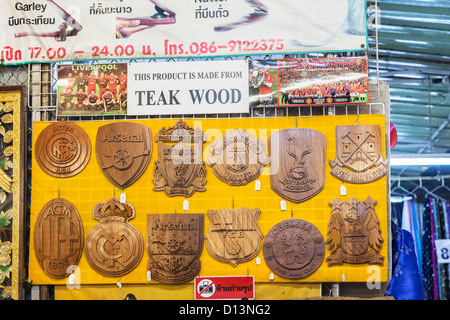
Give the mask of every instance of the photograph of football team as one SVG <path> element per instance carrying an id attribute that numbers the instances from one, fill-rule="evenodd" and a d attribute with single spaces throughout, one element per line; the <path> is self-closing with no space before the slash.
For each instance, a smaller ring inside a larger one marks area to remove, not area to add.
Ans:
<path id="1" fill-rule="evenodd" d="M 57 71 L 58 80 L 57 81 L 58 107 L 57 112 L 59 116 L 73 116 L 115 114 L 127 114 L 127 63 L 118 63 L 116 64 L 68 65 L 59 65 Z"/>
<path id="2" fill-rule="evenodd" d="M 249 61 L 249 93 L 250 107 L 261 107 L 276 106 L 277 96 L 277 60 L 268 60 L 266 61 L 260 60 Z"/>

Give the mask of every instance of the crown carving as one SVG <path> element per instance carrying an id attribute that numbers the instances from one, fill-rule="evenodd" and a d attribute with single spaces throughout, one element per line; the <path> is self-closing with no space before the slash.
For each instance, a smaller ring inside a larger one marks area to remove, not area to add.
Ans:
<path id="1" fill-rule="evenodd" d="M 102 220 L 110 218 L 116 220 L 116 218 L 125 222 L 135 217 L 135 211 L 134 207 L 130 204 L 126 202 L 122 204 L 117 198 L 113 198 L 107 201 L 103 202 L 96 205 L 93 210 L 93 217 L 98 220 Z"/>

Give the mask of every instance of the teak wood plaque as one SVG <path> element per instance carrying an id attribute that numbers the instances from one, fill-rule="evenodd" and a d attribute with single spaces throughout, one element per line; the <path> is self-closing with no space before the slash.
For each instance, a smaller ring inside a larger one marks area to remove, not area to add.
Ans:
<path id="1" fill-rule="evenodd" d="M 224 208 L 217 210 L 208 210 L 207 212 L 210 222 L 210 227 L 205 237 L 207 250 L 212 257 L 219 261 L 228 263 L 234 267 L 240 263 L 249 261 L 256 257 L 262 246 L 262 240 L 264 236 L 258 225 L 258 219 L 261 212 L 259 209 L 253 209 L 241 208 L 237 210 Z"/>
<path id="2" fill-rule="evenodd" d="M 67 200 L 59 198 L 48 201 L 41 210 L 34 226 L 34 248 L 36 256 L 40 266 L 47 275 L 53 278 L 61 279 L 70 275 L 69 267 L 78 264 L 82 255 L 84 240 L 84 231 L 82 221 L 78 212 L 74 205 Z"/>
<path id="3" fill-rule="evenodd" d="M 335 177 L 345 182 L 359 184 L 367 183 L 375 181 L 386 175 L 387 170 L 387 164 L 388 160 L 384 160 L 382 156 L 382 145 L 380 125 L 352 125 L 348 126 L 336 126 L 336 156 L 335 161 L 328 160 L 332 169 L 330 173 Z"/>
<path id="4" fill-rule="evenodd" d="M 147 249 L 149 257 L 148 268 L 151 272 L 151 276 L 160 282 L 171 283 L 181 283 L 189 281 L 195 278 L 198 274 L 201 268 L 201 263 L 199 259 L 203 249 L 204 223 L 204 214 L 148 214 L 147 233 Z"/>
<path id="5" fill-rule="evenodd" d="M 298 203 L 308 200 L 317 194 L 324 188 L 325 180 L 326 138 L 323 134 L 313 129 L 293 128 L 278 131 L 269 137 L 269 147 L 271 163 L 270 168 L 271 180 L 271 186 L 274 191 L 282 197 L 293 202 Z"/>
<path id="6" fill-rule="evenodd" d="M 44 172 L 52 176 L 62 178 L 66 178 L 74 176 L 82 171 L 86 166 L 90 159 L 91 153 L 91 145 L 89 137 L 81 127 L 73 123 L 61 121 L 52 124 L 45 128 L 39 135 L 35 144 L 35 154 L 37 162 Z"/>
<path id="7" fill-rule="evenodd" d="M 94 270 L 103 275 L 111 277 L 118 277 L 127 274 L 135 269 L 142 259 L 144 250 L 144 242 L 142 237 L 137 228 L 127 222 L 135 217 L 135 209 L 130 203 L 121 203 L 117 198 L 113 198 L 107 201 L 103 202 L 96 205 L 93 210 L 93 217 L 101 222 L 92 228 L 86 239 L 85 255 L 89 264 Z"/>
<path id="8" fill-rule="evenodd" d="M 96 156 L 100 167 L 105 176 L 116 186 L 123 189 L 133 184 L 145 171 L 149 163 L 152 152 L 152 136 L 150 128 L 141 124 L 128 122 L 118 122 L 105 125 L 98 128 L 96 140 Z"/>
<path id="9" fill-rule="evenodd" d="M 238 129 L 234 130 L 228 130 L 222 139 L 217 139 L 210 144 L 210 154 L 207 160 L 207 164 L 212 167 L 214 174 L 221 180 L 233 186 L 242 186 L 257 178 L 261 174 L 263 167 L 269 163 L 269 159 L 265 152 L 265 145 L 263 141 L 253 136 L 243 129 Z"/>
<path id="10" fill-rule="evenodd" d="M 270 269 L 276 274 L 284 278 L 291 279 L 302 279 L 312 274 L 319 268 L 323 261 L 325 253 L 325 245 L 324 240 L 319 230 L 312 224 L 306 221 L 298 219 L 290 219 L 281 222 L 274 226 L 267 234 L 263 246 L 263 254 L 266 262 Z"/>

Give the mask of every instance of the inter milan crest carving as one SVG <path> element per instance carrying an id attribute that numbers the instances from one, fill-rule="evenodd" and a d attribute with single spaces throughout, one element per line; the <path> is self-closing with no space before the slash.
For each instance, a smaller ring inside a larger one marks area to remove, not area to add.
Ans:
<path id="1" fill-rule="evenodd" d="M 332 169 L 330 173 L 335 177 L 345 182 L 359 184 L 372 182 L 379 179 L 385 175 L 387 171 L 387 164 L 388 160 L 384 160 L 382 156 L 381 144 L 381 134 L 379 125 L 352 125 L 348 126 L 336 126 L 336 156 L 335 161 L 328 160 Z"/>
<path id="2" fill-rule="evenodd" d="M 116 277 L 125 275 L 132 271 L 140 262 L 142 258 L 144 250 L 144 242 L 142 237 L 137 228 L 127 222 L 135 217 L 135 209 L 130 203 L 122 203 L 117 199 L 113 198 L 107 201 L 103 202 L 96 205 L 93 210 L 93 217 L 101 222 L 92 228 L 86 239 L 86 247 L 85 252 L 86 258 L 89 264 L 94 270 L 103 275 L 111 277 Z"/>
<path id="3" fill-rule="evenodd" d="M 205 185 L 206 169 L 205 164 L 202 160 L 203 144 L 206 140 L 206 136 L 200 128 L 194 129 L 186 125 L 185 121 L 179 120 L 176 125 L 167 129 L 164 127 L 156 134 L 155 140 L 158 144 L 158 159 L 155 163 L 154 172 L 154 178 L 153 182 L 155 191 L 163 191 L 169 196 L 179 196 L 190 197 L 196 191 L 206 191 Z M 172 146 L 165 143 L 174 143 Z"/>
<path id="4" fill-rule="evenodd" d="M 384 257 L 379 254 L 381 249 L 383 240 L 378 218 L 375 209 L 377 201 L 368 196 L 367 200 L 363 201 L 357 201 L 352 196 L 350 201 L 339 201 L 337 196 L 334 201 L 329 203 L 332 208 L 331 216 L 328 225 L 328 237 L 326 242 L 330 251 L 331 255 L 326 258 L 328 266 L 336 265 L 340 265 L 344 263 L 355 264 L 363 264 L 363 263 L 383 265 Z"/>
<path id="5" fill-rule="evenodd" d="M 34 248 L 37 259 L 41 267 L 46 274 L 53 278 L 61 279 L 70 275 L 68 268 L 73 265 L 78 265 L 80 259 L 82 255 L 84 240 L 84 236 L 83 225 L 79 213 L 72 203 L 67 200 L 60 198 L 49 200 L 41 210 L 37 218 L 34 228 Z"/>
<path id="6" fill-rule="evenodd" d="M 271 186 L 274 191 L 281 196 L 286 199 L 296 203 L 302 202 L 311 198 L 317 194 L 323 189 L 325 181 L 325 175 L 326 137 L 321 133 L 312 129 L 294 128 L 279 131 L 271 135 L 269 139 L 269 146 L 271 163 L 270 168 L 271 182 Z"/>
<path id="7" fill-rule="evenodd" d="M 210 227 L 205 237 L 207 250 L 212 257 L 219 261 L 231 264 L 234 268 L 238 264 L 252 260 L 259 252 L 261 248 L 264 235 L 259 228 L 258 223 L 258 219 L 261 212 L 259 209 L 253 209 L 241 208 L 237 210 L 224 208 L 217 210 L 208 210 L 207 212 L 210 222 Z"/>
<path id="8" fill-rule="evenodd" d="M 210 148 L 211 153 L 207 160 L 207 164 L 212 167 L 214 174 L 221 180 L 233 186 L 242 186 L 257 178 L 261 174 L 263 167 L 269 163 L 269 159 L 265 152 L 265 145 L 263 141 L 249 134 L 245 129 L 228 130 L 226 134 L 222 139 L 217 139 L 211 143 Z"/>
<path id="9" fill-rule="evenodd" d="M 181 283 L 189 281 L 195 278 L 198 274 L 201 268 L 201 263 L 199 259 L 203 249 L 204 223 L 204 214 L 149 214 L 147 228 L 147 249 L 149 256 L 148 267 L 151 271 L 152 277 L 161 282 L 172 283 Z"/>
<path id="10" fill-rule="evenodd" d="M 318 229 L 312 224 L 306 221 L 298 219 L 291 219 L 280 222 L 270 230 L 266 236 L 263 247 L 263 254 L 266 262 L 270 269 L 276 274 L 284 278 L 291 279 L 302 279 L 312 274 L 319 268 L 323 261 L 325 253 L 325 246 L 323 237 Z"/>
<path id="11" fill-rule="evenodd" d="M 99 127 L 96 139 L 96 154 L 98 163 L 104 174 L 113 184 L 122 189 L 126 188 L 135 182 L 145 171 L 149 163 L 152 152 L 152 137 L 150 128 L 137 123 L 123 122 L 118 122 L 109 124 Z"/>
<path id="12" fill-rule="evenodd" d="M 44 172 L 52 176 L 60 178 L 66 178 L 74 176 L 83 170 L 89 161 L 91 154 L 91 144 L 88 136 L 82 128 L 74 123 L 61 121 L 52 124 L 47 127 L 41 132 L 36 141 L 35 148 L 35 154 L 37 162 Z"/>

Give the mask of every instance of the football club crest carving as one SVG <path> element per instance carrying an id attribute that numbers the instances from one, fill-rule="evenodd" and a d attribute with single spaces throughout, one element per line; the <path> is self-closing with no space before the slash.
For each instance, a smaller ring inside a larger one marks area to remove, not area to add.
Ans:
<path id="1" fill-rule="evenodd" d="M 306 221 L 298 219 L 291 219 L 280 222 L 270 230 L 266 236 L 263 247 L 263 254 L 266 262 L 270 269 L 276 274 L 284 278 L 291 279 L 302 279 L 312 274 L 319 268 L 323 261 L 325 253 L 325 245 L 323 237 L 318 229 L 312 224 Z"/>
<path id="2" fill-rule="evenodd" d="M 259 252 L 261 248 L 264 235 L 259 228 L 258 223 L 258 219 L 261 212 L 259 209 L 253 209 L 241 208 L 237 210 L 223 208 L 219 210 L 208 210 L 207 212 L 210 222 L 210 227 L 205 237 L 207 250 L 212 257 L 219 261 L 231 264 L 234 268 L 238 264 L 252 260 Z"/>
<path id="3" fill-rule="evenodd" d="M 326 137 L 321 133 L 312 129 L 294 128 L 277 131 L 269 137 L 269 146 L 271 163 L 270 168 L 271 182 L 271 186 L 274 191 L 282 197 L 296 203 L 302 202 L 311 198 L 317 194 L 323 189 L 325 181 L 325 175 Z"/>
<path id="4" fill-rule="evenodd" d="M 59 198 L 48 201 L 41 210 L 34 226 L 34 248 L 37 259 L 41 267 L 46 274 L 53 278 L 61 279 L 70 275 L 69 267 L 73 265 L 78 265 L 80 259 L 82 255 L 84 240 L 84 231 L 82 222 L 78 212 L 72 203 L 67 200 Z"/>
<path id="5" fill-rule="evenodd" d="M 155 191 L 163 191 L 169 196 L 179 196 L 190 197 L 195 191 L 206 191 L 205 185 L 206 169 L 205 163 L 202 161 L 203 143 L 206 142 L 206 136 L 200 128 L 194 129 L 186 125 L 185 121 L 179 120 L 176 125 L 167 129 L 164 127 L 156 134 L 155 140 L 158 144 L 158 159 L 155 163 L 154 172 L 154 178 L 153 182 Z M 166 144 L 171 142 L 173 145 Z"/>
<path id="6" fill-rule="evenodd" d="M 86 247 L 85 252 L 86 258 L 89 264 L 94 270 L 103 275 L 111 277 L 118 277 L 129 273 L 139 264 L 142 258 L 144 250 L 144 242 L 142 237 L 137 228 L 127 222 L 135 217 L 135 209 L 130 203 L 122 203 L 117 199 L 113 198 L 107 201 L 103 202 L 96 205 L 93 210 L 93 217 L 101 222 L 92 228 L 86 239 Z"/>
<path id="7" fill-rule="evenodd" d="M 172 283 L 181 283 L 189 281 L 195 278 L 198 274 L 201 268 L 201 263 L 199 259 L 203 249 L 204 223 L 204 214 L 149 214 L 147 228 L 147 249 L 149 256 L 148 267 L 151 271 L 152 277 L 161 282 Z"/>
<path id="8" fill-rule="evenodd" d="M 217 139 L 210 144 L 210 155 L 207 160 L 207 164 L 212 167 L 214 174 L 221 180 L 233 186 L 242 186 L 257 178 L 261 174 L 263 167 L 269 163 L 269 159 L 265 152 L 265 145 L 263 141 L 254 137 L 245 130 L 239 129 L 234 130 L 228 130 L 225 136 L 221 139 Z"/>
<path id="9" fill-rule="evenodd" d="M 358 184 L 372 182 L 379 179 L 385 175 L 387 171 L 387 164 L 388 160 L 383 160 L 381 147 L 382 145 L 380 127 L 379 125 L 352 125 L 348 126 L 336 126 L 336 156 L 335 161 L 328 160 L 332 169 L 331 174 L 342 181 Z"/>
<path id="10" fill-rule="evenodd" d="M 107 178 L 116 186 L 123 189 L 134 183 L 145 171 L 149 163 L 152 152 L 152 141 L 151 128 L 137 123 L 123 122 L 118 122 L 105 125 L 98 128 L 96 140 L 96 152 L 97 160 L 102 171 Z"/>
<path id="11" fill-rule="evenodd" d="M 328 237 L 326 242 L 331 254 L 326 259 L 328 266 L 336 265 L 340 265 L 344 263 L 355 264 L 363 264 L 363 263 L 383 265 L 384 257 L 379 254 L 384 240 L 381 236 L 381 231 L 378 218 L 374 208 L 377 202 L 369 197 L 364 201 L 357 201 L 352 196 L 350 201 L 339 201 L 337 196 L 334 201 L 329 203 L 332 208 L 331 216 L 328 225 Z"/>

